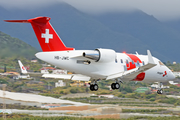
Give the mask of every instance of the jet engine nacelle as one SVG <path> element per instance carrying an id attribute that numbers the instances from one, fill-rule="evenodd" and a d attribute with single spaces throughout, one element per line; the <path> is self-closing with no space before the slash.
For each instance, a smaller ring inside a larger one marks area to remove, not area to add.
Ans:
<path id="1" fill-rule="evenodd" d="M 97 62 L 111 62 L 115 61 L 116 57 L 116 52 L 114 50 L 108 49 L 97 49 L 93 50 L 86 51 L 83 53 L 83 57 L 85 57 L 96 61 Z"/>

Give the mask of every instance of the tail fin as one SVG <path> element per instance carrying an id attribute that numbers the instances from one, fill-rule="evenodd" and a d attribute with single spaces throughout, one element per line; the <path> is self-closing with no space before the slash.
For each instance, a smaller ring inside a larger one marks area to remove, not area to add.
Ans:
<path id="1" fill-rule="evenodd" d="M 33 28 L 37 38 L 39 42 L 43 52 L 52 51 L 65 51 L 74 50 L 74 48 L 70 48 L 66 47 L 56 32 L 51 25 L 49 21 L 52 18 L 46 17 L 36 17 L 36 18 L 25 20 L 4 20 L 7 22 L 12 22 L 27 23 L 31 23 L 31 24 Z"/>
<path id="2" fill-rule="evenodd" d="M 23 65 L 19 59 L 18 61 L 21 71 L 21 73 L 26 74 L 28 73 L 26 69 Z"/>

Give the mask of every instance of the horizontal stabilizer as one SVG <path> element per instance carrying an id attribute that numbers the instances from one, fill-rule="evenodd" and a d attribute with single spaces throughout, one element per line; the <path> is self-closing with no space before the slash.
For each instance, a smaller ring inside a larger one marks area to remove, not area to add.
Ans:
<path id="1" fill-rule="evenodd" d="M 26 23 L 31 23 L 31 24 L 33 28 L 37 38 L 39 42 L 43 52 L 58 51 L 69 51 L 74 50 L 74 48 L 66 47 L 65 45 L 56 32 L 52 26 L 49 21 L 52 18 L 48 17 L 38 17 L 34 18 L 26 20 L 4 20 L 5 22 L 9 22 Z"/>
<path id="2" fill-rule="evenodd" d="M 6 22 L 10 22 L 23 23 L 31 23 L 27 20 L 3 20 Z"/>

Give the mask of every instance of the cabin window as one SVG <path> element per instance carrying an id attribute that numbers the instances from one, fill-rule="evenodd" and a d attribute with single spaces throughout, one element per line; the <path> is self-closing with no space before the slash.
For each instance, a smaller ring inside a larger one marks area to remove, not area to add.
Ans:
<path id="1" fill-rule="evenodd" d="M 116 58 L 115 61 L 116 64 L 118 62 Z"/>
<path id="2" fill-rule="evenodd" d="M 145 65 L 144 61 L 142 61 L 142 64 Z"/>
<path id="3" fill-rule="evenodd" d="M 130 61 L 126 60 L 126 64 L 129 64 L 129 62 Z"/>
<path id="4" fill-rule="evenodd" d="M 137 59 L 136 67 L 140 67 L 140 64 L 138 60 Z"/>
<path id="5" fill-rule="evenodd" d="M 120 60 L 122 64 L 123 62 L 122 58 L 121 60 Z"/>

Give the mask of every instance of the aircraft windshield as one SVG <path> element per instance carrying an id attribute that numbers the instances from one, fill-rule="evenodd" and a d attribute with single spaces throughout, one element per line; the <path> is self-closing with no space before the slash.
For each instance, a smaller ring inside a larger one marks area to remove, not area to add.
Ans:
<path id="1" fill-rule="evenodd" d="M 166 66 L 160 61 L 159 60 L 159 64 L 163 66 Z"/>

